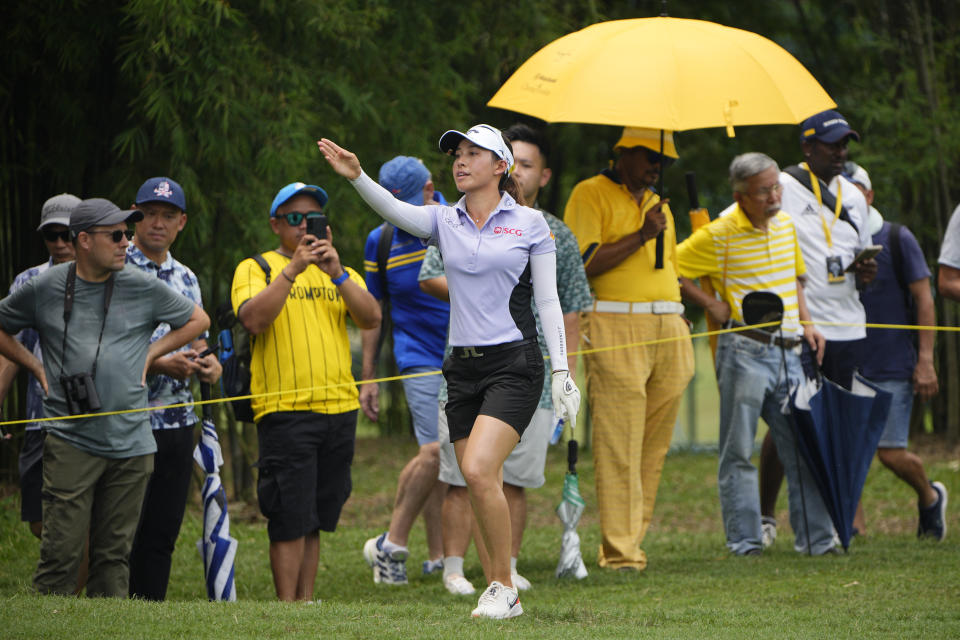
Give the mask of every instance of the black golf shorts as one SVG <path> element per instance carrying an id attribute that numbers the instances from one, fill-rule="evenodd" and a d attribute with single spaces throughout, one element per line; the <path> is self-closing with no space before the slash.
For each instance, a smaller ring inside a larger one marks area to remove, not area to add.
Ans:
<path id="1" fill-rule="evenodd" d="M 468 436 L 478 415 L 494 417 L 510 425 L 521 437 L 538 406 L 544 379 L 544 361 L 535 337 L 523 341 L 483 347 L 454 347 L 442 368 L 448 385 L 448 400 L 445 407 L 451 442 Z"/>

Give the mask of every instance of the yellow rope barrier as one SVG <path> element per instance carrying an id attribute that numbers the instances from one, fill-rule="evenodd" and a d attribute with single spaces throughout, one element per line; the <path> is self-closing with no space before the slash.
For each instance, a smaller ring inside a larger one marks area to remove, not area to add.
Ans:
<path id="1" fill-rule="evenodd" d="M 441 374 L 440 370 L 355 381 L 351 383 L 342 383 L 291 390 L 287 390 L 248 395 L 197 401 L 186 403 L 112 411 L 43 418 L 0 421 L 0 427 L 23 424 L 70 420 L 156 411 L 177 408 L 218 404 L 233 401 L 337 388 L 362 384 L 387 382 Z M 818 322 L 800 321 L 804 325 L 834 326 L 841 327 L 862 327 L 878 329 L 921 330 L 931 331 L 960 332 L 960 327 L 860 323 Z M 686 339 L 688 336 L 674 336 L 668 338 L 604 347 L 585 349 L 570 353 L 570 355 L 582 355 L 659 344 Z M 697 333 L 689 336 L 690 340 L 753 329 L 776 326 L 778 322 L 765 323 Z"/>

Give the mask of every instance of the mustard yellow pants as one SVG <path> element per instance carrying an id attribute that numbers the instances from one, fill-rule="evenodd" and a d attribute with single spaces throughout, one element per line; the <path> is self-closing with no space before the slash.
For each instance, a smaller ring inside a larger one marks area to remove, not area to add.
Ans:
<path id="1" fill-rule="evenodd" d="M 682 395 L 694 372 L 693 352 L 688 327 L 680 315 L 624 314 L 591 312 L 583 314 L 582 325 L 587 350 L 675 337 L 680 339 L 658 344 L 585 354 L 588 396 L 591 416 L 597 497 L 602 533 L 598 562 L 601 567 L 645 569 L 647 560 L 641 545 L 651 520 L 664 461 L 671 439 Z"/>

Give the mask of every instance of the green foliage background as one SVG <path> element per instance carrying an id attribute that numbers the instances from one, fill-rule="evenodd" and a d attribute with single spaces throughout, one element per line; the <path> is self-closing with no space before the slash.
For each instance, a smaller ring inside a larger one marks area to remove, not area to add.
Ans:
<path id="1" fill-rule="evenodd" d="M 512 2 L 413 0 L 232 0 L 131 0 L 111 4 L 86 0 L 62 0 L 43 3 L 8 3 L 3 12 L 0 43 L 0 283 L 43 258 L 43 247 L 34 230 L 42 201 L 63 190 L 85 197 L 104 196 L 126 206 L 145 177 L 164 174 L 178 179 L 187 191 L 189 222 L 173 251 L 198 273 L 208 307 L 225 298 L 234 266 L 242 258 L 273 245 L 266 219 L 269 204 L 280 185 L 298 179 L 323 185 L 330 193 L 329 215 L 343 262 L 359 268 L 365 235 L 379 222 L 348 186 L 324 166 L 313 141 L 325 135 L 356 151 L 370 174 L 398 153 L 423 157 L 446 196 L 455 197 L 446 159 L 435 146 L 441 132 L 483 121 L 506 127 L 517 115 L 483 106 L 514 69 L 541 46 L 564 34 L 601 20 L 657 16 L 664 4 L 658 0 L 610 1 L 517 0 Z M 675 0 L 666 5 L 671 16 L 711 20 L 760 33 L 782 45 L 809 68 L 864 138 L 850 156 L 871 170 L 878 207 L 889 219 L 907 223 L 919 237 L 932 266 L 959 188 L 952 182 L 960 152 L 960 121 L 956 118 L 960 67 L 960 6 L 932 0 Z M 686 209 L 683 172 L 697 172 L 702 201 L 714 214 L 727 204 L 726 166 L 736 153 L 761 149 L 785 165 L 799 160 L 795 126 L 742 128 L 732 140 L 719 129 L 680 133 L 681 162 L 667 175 L 666 190 L 678 215 Z M 555 176 L 541 204 L 559 214 L 573 185 L 606 164 L 618 132 L 610 127 L 564 124 L 547 127 Z M 960 372 L 956 337 L 940 339 L 940 373 L 949 383 L 934 408 L 934 426 L 939 431 L 960 429 Z M 956 306 L 938 301 L 940 323 L 957 325 Z M 610 60 L 611 64 L 645 65 L 645 47 L 639 41 L 635 60 Z M 686 234 L 686 216 L 677 215 L 681 238 Z"/>

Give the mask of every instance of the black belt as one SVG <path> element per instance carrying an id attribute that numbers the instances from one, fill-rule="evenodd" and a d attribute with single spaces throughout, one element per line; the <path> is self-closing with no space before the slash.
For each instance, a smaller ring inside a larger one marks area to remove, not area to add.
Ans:
<path id="1" fill-rule="evenodd" d="M 774 335 L 761 330 L 753 329 L 744 329 L 735 333 L 737 334 L 770 345 L 792 349 L 801 343 L 799 338 L 785 338 L 775 337 Z"/>
<path id="2" fill-rule="evenodd" d="M 453 357 L 461 358 L 482 357 L 488 354 L 492 354 L 517 348 L 536 341 L 536 338 L 528 338 L 522 340 L 494 345 L 480 346 L 458 346 L 452 347 L 452 353 Z"/>

